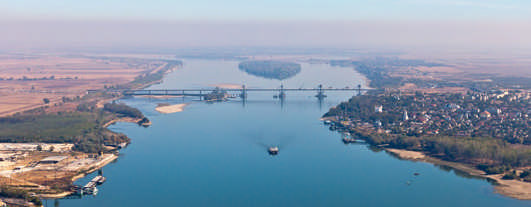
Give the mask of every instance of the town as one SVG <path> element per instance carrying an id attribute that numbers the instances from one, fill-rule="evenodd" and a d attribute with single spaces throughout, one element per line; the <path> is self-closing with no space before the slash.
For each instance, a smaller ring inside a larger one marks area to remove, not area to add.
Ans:
<path id="1" fill-rule="evenodd" d="M 529 166 L 531 159 L 529 155 L 531 140 L 529 136 L 530 115 L 531 111 L 529 91 L 517 90 L 509 90 L 471 91 L 464 93 L 403 93 L 399 91 L 386 90 L 378 94 L 356 96 L 332 109 L 324 116 L 326 120 L 333 121 L 332 129 L 346 129 L 363 138 L 372 144 L 425 152 L 444 159 L 472 164 L 488 173 L 502 173 L 510 169 Z"/>

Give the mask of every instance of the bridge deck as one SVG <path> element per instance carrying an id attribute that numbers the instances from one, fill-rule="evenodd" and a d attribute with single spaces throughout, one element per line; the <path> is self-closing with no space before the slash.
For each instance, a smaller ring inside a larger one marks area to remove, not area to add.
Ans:
<path id="1" fill-rule="evenodd" d="M 323 93 L 329 91 L 359 91 L 357 92 L 366 91 L 372 90 L 374 89 L 360 88 L 240 88 L 238 89 L 213 88 L 209 89 L 149 89 L 127 90 L 108 90 L 105 92 L 114 92 L 121 93 L 127 95 L 168 95 L 173 96 L 177 95 L 190 96 L 203 96 L 216 90 L 228 92 L 237 92 L 241 93 L 254 92 L 265 92 L 269 91 L 274 92 L 302 91 L 314 91 L 319 93 Z M 89 90 L 89 93 L 100 92 L 104 92 L 101 90 Z"/>
<path id="2" fill-rule="evenodd" d="M 359 89 L 355 88 L 334 88 L 330 89 L 330 88 L 326 89 L 300 88 L 297 89 L 293 88 L 286 88 L 282 89 L 278 88 L 271 89 L 273 88 L 252 88 L 250 89 L 219 89 L 222 91 L 232 92 L 251 91 L 361 91 L 359 90 L 363 91 L 374 90 L 372 89 L 367 89 L 363 88 Z M 116 92 L 206 92 L 204 91 L 209 92 L 216 90 L 217 89 L 144 89 L 140 90 L 131 90 L 113 91 Z"/>

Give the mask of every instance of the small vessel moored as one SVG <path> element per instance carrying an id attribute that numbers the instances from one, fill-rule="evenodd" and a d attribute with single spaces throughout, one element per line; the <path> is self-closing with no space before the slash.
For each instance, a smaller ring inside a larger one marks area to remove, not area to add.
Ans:
<path id="1" fill-rule="evenodd" d="M 121 149 L 126 147 L 127 146 L 127 142 L 123 142 L 123 143 L 118 144 L 118 149 Z"/>
<path id="2" fill-rule="evenodd" d="M 100 175 L 97 176 L 93 179 L 94 183 L 95 181 L 97 185 L 99 185 L 103 184 L 106 180 L 106 178 Z"/>
<path id="3" fill-rule="evenodd" d="M 98 191 L 97 187 L 95 186 L 86 186 L 82 188 L 80 194 L 83 195 L 97 195 Z"/>
<path id="4" fill-rule="evenodd" d="M 79 195 L 96 195 L 98 192 L 98 190 L 96 186 L 99 185 L 103 184 L 105 182 L 106 178 L 101 175 L 99 175 L 95 177 L 89 182 L 87 184 L 81 188 L 77 189 Z"/>

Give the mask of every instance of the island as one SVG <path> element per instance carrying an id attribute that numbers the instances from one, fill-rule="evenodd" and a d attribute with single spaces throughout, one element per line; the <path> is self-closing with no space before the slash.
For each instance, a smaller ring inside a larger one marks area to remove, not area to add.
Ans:
<path id="1" fill-rule="evenodd" d="M 239 69 L 249 74 L 260 77 L 271 79 L 284 80 L 293 77 L 298 74 L 301 70 L 301 65 L 297 63 L 280 61 L 264 60 L 254 60 L 252 61 L 244 61 L 239 64 Z"/>

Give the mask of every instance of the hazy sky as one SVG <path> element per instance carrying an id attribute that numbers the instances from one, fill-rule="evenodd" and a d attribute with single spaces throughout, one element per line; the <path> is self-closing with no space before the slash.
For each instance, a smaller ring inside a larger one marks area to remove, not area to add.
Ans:
<path id="1" fill-rule="evenodd" d="M 392 19 L 513 19 L 531 19 L 531 1 L 527 0 L 259 0 L 122 0 L 86 0 L 82 1 L 66 0 L 2 0 L 0 13 L 3 17 L 18 19 L 86 19 L 155 20 L 238 20 L 242 19 L 251 20 L 329 20 Z"/>
<path id="2" fill-rule="evenodd" d="M 37 48 L 93 47 L 191 47 L 224 46 L 359 47 L 407 47 L 500 47 L 531 48 L 531 1 L 527 0 L 323 0 L 185 0 L 86 0 L 82 1 L 66 0 L 0 0 L 0 49 Z"/>

